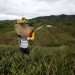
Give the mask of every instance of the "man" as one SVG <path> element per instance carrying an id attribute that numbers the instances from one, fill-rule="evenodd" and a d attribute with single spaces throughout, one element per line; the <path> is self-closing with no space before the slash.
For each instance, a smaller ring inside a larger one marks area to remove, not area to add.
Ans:
<path id="1" fill-rule="evenodd" d="M 33 27 L 29 26 L 28 23 L 27 19 L 23 17 L 21 20 L 17 20 L 17 25 L 16 23 L 15 28 L 18 38 L 19 36 L 20 42 L 20 49 L 23 54 L 29 54 L 30 53 L 29 44 L 29 40 L 34 40 L 35 32 L 34 34 Z"/>

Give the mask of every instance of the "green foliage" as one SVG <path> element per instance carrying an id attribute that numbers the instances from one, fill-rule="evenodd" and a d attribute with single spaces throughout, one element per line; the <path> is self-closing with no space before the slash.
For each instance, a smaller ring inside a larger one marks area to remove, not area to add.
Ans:
<path id="1" fill-rule="evenodd" d="M 14 30 L 14 27 L 15 21 L 7 21 L 9 20 L 4 21 L 0 21 L 0 75 L 75 75 L 75 20 L 75 15 L 65 15 L 55 16 L 51 15 L 53 16 L 48 16 L 40 17 L 29 20 L 29 24 L 34 26 L 35 29 L 37 27 L 43 25 L 45 26 L 40 30 L 37 33 L 36 31 L 36 36 L 34 41 L 32 42 L 30 42 L 30 47 L 31 51 L 29 56 L 27 55 L 23 55 L 19 50 L 18 45 L 17 41 L 18 42 L 16 34 Z M 52 27 L 51 28 L 47 28 L 46 25 L 52 25 Z"/>
<path id="2" fill-rule="evenodd" d="M 49 16 L 45 16 L 34 18 L 30 20 L 34 25 L 39 24 L 37 23 L 47 24 L 58 25 L 56 26 L 61 25 L 73 25 L 73 27 L 75 23 L 74 18 L 75 20 L 75 15 L 67 15 L 61 14 L 63 15 L 59 15 L 55 16 L 56 15 Z M 60 25 L 60 23 L 61 23 L 61 24 Z"/>
<path id="3" fill-rule="evenodd" d="M 6 32 L 13 31 L 14 27 L 15 21 L 12 20 L 8 21 L 10 20 L 6 20 L 4 21 L 0 21 L 0 34 L 2 32 Z"/>
<path id="4" fill-rule="evenodd" d="M 33 24 L 35 28 L 42 25 L 44 26 L 45 24 L 45 26 L 48 25 L 52 25 L 52 27 L 50 28 L 45 27 L 40 30 L 37 32 L 36 33 L 36 40 L 34 41 L 36 45 L 37 44 L 38 44 L 42 46 L 54 46 L 67 45 L 71 45 L 75 44 L 75 33 L 74 35 L 75 31 L 75 23 L 74 18 L 75 20 L 75 15 L 66 15 L 62 14 L 64 15 L 52 16 L 54 15 L 50 16 L 47 16 L 34 18 L 30 20 Z"/>
<path id="5" fill-rule="evenodd" d="M 0 46 L 0 75 L 74 75 L 75 73 L 75 51 L 73 47 L 72 48 L 68 46 L 52 47 L 41 47 L 39 46 L 40 47 L 35 46 L 37 47 L 32 47 L 32 50 L 30 55 L 29 56 L 25 55 L 22 55 L 18 48 L 13 46 Z"/>

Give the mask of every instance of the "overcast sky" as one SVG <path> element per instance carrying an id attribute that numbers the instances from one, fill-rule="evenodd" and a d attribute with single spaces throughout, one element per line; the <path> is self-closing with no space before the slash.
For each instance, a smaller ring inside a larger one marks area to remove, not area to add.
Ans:
<path id="1" fill-rule="evenodd" d="M 75 0 L 0 0 L 0 19 L 12 19 L 19 18 L 23 16 L 26 16 L 28 18 L 32 18 L 40 16 L 56 15 L 63 14 L 75 14 Z"/>

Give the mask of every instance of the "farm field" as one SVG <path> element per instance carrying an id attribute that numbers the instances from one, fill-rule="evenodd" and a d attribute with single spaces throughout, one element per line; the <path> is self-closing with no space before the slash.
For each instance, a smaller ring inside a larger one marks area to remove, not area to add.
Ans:
<path id="1" fill-rule="evenodd" d="M 35 75 L 33 74 L 38 75 L 74 75 L 75 73 L 75 50 L 74 50 L 75 48 L 66 46 L 54 47 L 33 47 L 31 52 L 29 56 L 25 55 L 23 56 L 19 50 L 18 47 L 10 46 L 6 46 L 7 45 L 3 46 L 0 46 L 0 75 Z"/>
<path id="2" fill-rule="evenodd" d="M 59 16 L 52 16 L 40 17 L 29 20 L 33 25 L 35 28 L 39 26 L 44 25 L 44 26 L 40 31 L 36 32 L 36 37 L 34 41 L 32 43 L 30 40 L 30 48 L 31 50 L 30 55 L 23 55 L 20 51 L 19 49 L 17 37 L 15 32 L 14 27 L 15 21 L 10 21 L 8 20 L 4 21 L 0 21 L 0 75 L 75 75 L 75 27 L 75 23 L 74 19 L 75 19 L 74 15 L 72 16 L 61 15 Z M 44 27 L 47 25 L 51 25 L 51 28 Z"/>

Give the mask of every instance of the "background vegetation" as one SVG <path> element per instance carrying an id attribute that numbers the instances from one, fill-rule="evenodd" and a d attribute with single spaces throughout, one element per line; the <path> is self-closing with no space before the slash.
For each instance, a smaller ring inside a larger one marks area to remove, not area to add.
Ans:
<path id="1" fill-rule="evenodd" d="M 34 18 L 29 20 L 29 23 L 33 25 L 34 27 L 35 28 L 42 25 L 44 26 L 42 29 L 37 32 L 36 33 L 36 37 L 34 41 L 30 43 L 31 52 L 29 56 L 25 55 L 23 55 L 20 51 L 18 46 L 18 42 L 16 34 L 14 28 L 14 24 L 16 23 L 15 19 L 14 21 L 5 20 L 7 21 L 0 21 L 0 75 L 75 75 L 75 15 L 66 15 L 62 14 L 64 15 L 53 16 L 55 15 L 50 16 L 46 16 Z M 48 28 L 46 27 L 47 25 L 51 25 L 53 27 Z"/>

